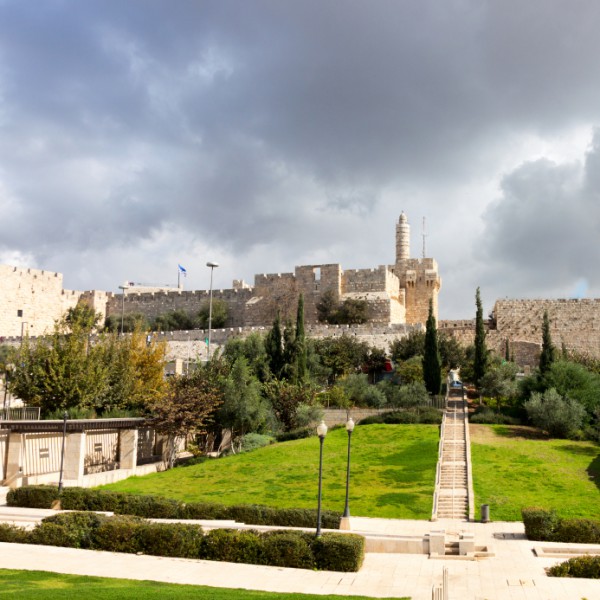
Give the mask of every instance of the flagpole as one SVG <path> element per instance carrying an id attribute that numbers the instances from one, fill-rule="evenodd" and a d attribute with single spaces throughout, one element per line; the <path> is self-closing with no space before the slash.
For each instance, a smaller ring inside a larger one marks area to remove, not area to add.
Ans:
<path id="1" fill-rule="evenodd" d="M 180 276 L 181 272 L 179 266 L 178 267 L 178 273 L 177 284 L 177 288 L 180 289 Z"/>

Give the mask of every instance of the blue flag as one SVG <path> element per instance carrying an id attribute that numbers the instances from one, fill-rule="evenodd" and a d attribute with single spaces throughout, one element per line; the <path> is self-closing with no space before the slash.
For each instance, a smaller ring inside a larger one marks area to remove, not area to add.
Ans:
<path id="1" fill-rule="evenodd" d="M 179 271 L 184 274 L 185 277 L 187 275 L 187 271 L 182 265 L 178 264 Z"/>

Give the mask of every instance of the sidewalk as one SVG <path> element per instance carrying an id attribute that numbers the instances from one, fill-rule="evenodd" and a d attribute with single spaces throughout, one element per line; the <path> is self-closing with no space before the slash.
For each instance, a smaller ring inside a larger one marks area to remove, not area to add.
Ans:
<path id="1" fill-rule="evenodd" d="M 0 543 L 0 568 L 41 570 L 71 574 L 89 575 L 271 591 L 320 594 L 361 595 L 376 597 L 410 597 L 414 600 L 431 600 L 432 585 L 440 585 L 444 566 L 448 568 L 449 600 L 592 600 L 600 598 L 600 581 L 549 578 L 543 569 L 564 559 L 536 558 L 533 546 L 561 546 L 557 544 L 533 542 L 524 539 L 522 523 L 472 523 L 453 520 L 432 522 L 424 521 L 405 521 L 352 517 L 351 524 L 353 531 L 385 534 L 420 535 L 444 528 L 448 534 L 463 532 L 473 533 L 477 544 L 490 546 L 496 556 L 474 560 L 429 559 L 428 555 L 367 553 L 362 569 L 357 573 L 318 572 L 305 570 L 183 559 L 132 555 L 54 547 L 8 544 Z M 0 521 L 12 521 L 22 525 L 26 520 L 39 520 L 49 511 L 0 507 Z"/>

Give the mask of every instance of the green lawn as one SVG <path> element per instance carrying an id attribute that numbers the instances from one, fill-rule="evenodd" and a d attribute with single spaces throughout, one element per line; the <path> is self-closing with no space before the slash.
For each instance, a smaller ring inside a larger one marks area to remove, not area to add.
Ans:
<path id="1" fill-rule="evenodd" d="M 286 593 L 274 593 L 199 586 L 170 584 L 144 581 L 65 575 L 38 571 L 0 570 L 0 597 L 11 598 L 15 597 L 28 600 L 55 600 L 61 598 L 71 598 L 81 594 L 88 600 L 162 600 L 166 598 L 174 600 L 319 600 L 333 600 L 341 597 L 330 595 L 310 595 Z M 363 596 L 344 596 L 349 600 L 368 600 Z"/>
<path id="2" fill-rule="evenodd" d="M 187 502 L 198 501 L 219 502 L 225 504 L 252 503 L 281 507 L 316 508 L 317 498 L 319 454 L 319 439 L 313 438 L 277 444 L 248 453 L 208 461 L 204 463 L 140 477 L 135 477 L 103 487 L 109 489 L 140 494 L 155 494 Z M 438 443 L 438 425 L 369 425 L 357 427 L 352 435 L 352 454 L 350 500 L 350 512 L 355 516 L 408 519 L 427 519 L 431 516 Z M 323 509 L 342 511 L 344 507 L 347 447 L 347 434 L 344 428 L 329 431 L 324 442 L 323 475 Z"/>
<path id="3" fill-rule="evenodd" d="M 595 443 L 552 439 L 529 439 L 527 429 L 498 426 L 471 425 L 471 447 L 476 507 L 482 504 L 490 504 L 490 516 L 492 520 L 521 520 L 521 507 L 536 506 L 556 509 L 560 516 L 600 519 L 600 447 Z"/>

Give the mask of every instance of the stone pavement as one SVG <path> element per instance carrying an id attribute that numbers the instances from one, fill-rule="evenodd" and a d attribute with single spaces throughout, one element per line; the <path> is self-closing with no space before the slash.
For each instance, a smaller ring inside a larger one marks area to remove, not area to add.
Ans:
<path id="1" fill-rule="evenodd" d="M 272 591 L 323 594 L 360 595 L 375 597 L 410 597 L 414 600 L 432 600 L 432 586 L 441 584 L 444 566 L 448 568 L 449 600 L 600 600 L 600 581 L 548 578 L 543 569 L 563 559 L 537 558 L 533 551 L 534 546 L 561 546 L 527 541 L 524 536 L 522 523 L 493 522 L 488 524 L 443 520 L 433 523 L 426 521 L 407 521 L 351 517 L 351 527 L 355 531 L 393 535 L 419 536 L 443 527 L 449 535 L 464 532 L 475 534 L 476 544 L 490 546 L 496 556 L 476 560 L 452 559 L 432 559 L 422 554 L 389 554 L 367 553 L 363 567 L 358 573 L 319 572 L 303 570 L 195 560 L 132 555 L 64 548 L 0 543 L 0 568 L 43 570 L 62 573 L 111 577 Z M 42 518 L 48 511 L 0 507 L 0 521 L 22 524 Z"/>

